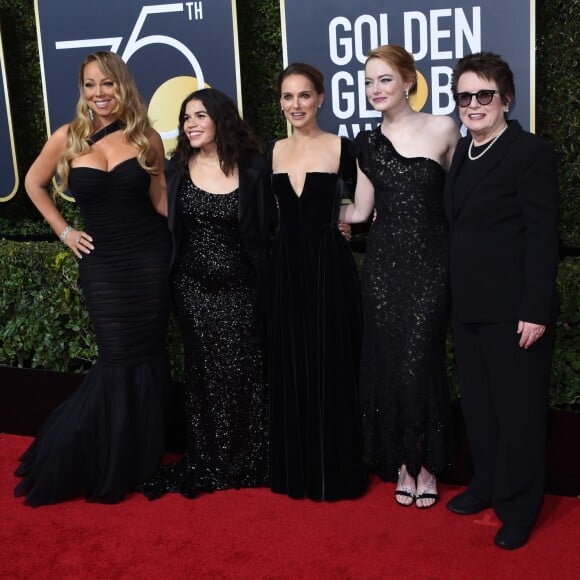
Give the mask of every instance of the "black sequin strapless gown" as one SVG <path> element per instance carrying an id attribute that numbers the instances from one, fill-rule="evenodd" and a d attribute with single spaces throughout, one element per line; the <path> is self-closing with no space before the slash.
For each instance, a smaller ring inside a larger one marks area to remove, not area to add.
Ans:
<path id="1" fill-rule="evenodd" d="M 367 476 L 362 461 L 362 447 L 358 401 L 358 376 L 361 326 L 360 291 L 356 265 L 349 245 L 337 228 L 341 198 L 337 185 L 338 175 L 333 173 L 308 173 L 301 196 L 293 190 L 287 174 L 272 174 L 272 184 L 279 211 L 279 228 L 274 242 L 271 261 L 273 276 L 269 374 L 271 385 L 271 485 L 273 490 L 296 498 L 307 497 L 317 500 L 334 500 L 359 496 L 366 490 Z"/>
<path id="2" fill-rule="evenodd" d="M 183 179 L 177 194 L 176 213 L 181 232 L 177 257 L 172 276 L 174 301 L 183 336 L 185 355 L 184 373 L 186 450 L 183 459 L 176 463 L 162 466 L 144 488 L 144 494 L 152 500 L 172 490 L 192 499 L 201 491 L 209 492 L 231 488 L 263 486 L 268 483 L 268 399 L 263 363 L 264 332 L 256 311 L 256 272 L 243 248 L 238 229 L 238 190 L 224 195 L 205 192 L 193 184 L 190 179 Z"/>
<path id="3" fill-rule="evenodd" d="M 151 476 L 161 460 L 164 449 L 163 399 L 169 386 L 169 370 L 165 347 L 168 306 L 168 271 L 171 244 L 165 218 L 155 212 L 149 198 L 150 175 L 140 167 L 135 158 L 130 158 L 108 172 L 86 167 L 73 168 L 70 172 L 69 186 L 82 212 L 86 231 L 93 237 L 95 249 L 79 261 L 81 287 L 96 334 L 99 353 L 98 359 L 79 389 L 51 414 L 39 431 L 36 439 L 22 457 L 16 474 L 22 478 L 15 491 L 15 496 L 26 495 L 26 503 L 33 506 L 52 503 L 83 495 L 90 501 L 113 503 L 120 501 L 128 491 Z"/>
<path id="4" fill-rule="evenodd" d="M 362 277 L 364 325 L 361 365 L 361 404 L 366 461 L 371 469 L 386 480 L 395 478 L 398 469 L 404 462 L 410 474 L 416 476 L 422 465 L 433 473 L 439 473 L 448 466 L 449 430 L 449 406 L 445 364 L 445 341 L 448 322 L 447 224 L 442 205 L 445 172 L 439 164 L 428 158 L 406 158 L 400 155 L 379 129 L 361 133 L 355 138 L 354 148 L 361 168 L 374 185 L 377 216 L 370 229 Z"/>

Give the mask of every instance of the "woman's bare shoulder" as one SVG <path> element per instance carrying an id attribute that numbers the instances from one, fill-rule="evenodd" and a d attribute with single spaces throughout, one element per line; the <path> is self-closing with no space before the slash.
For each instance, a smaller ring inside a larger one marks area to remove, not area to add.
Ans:
<path id="1" fill-rule="evenodd" d="M 43 148 L 43 153 L 59 156 L 66 149 L 69 130 L 69 124 L 64 124 L 56 129 L 47 140 Z"/>
<path id="2" fill-rule="evenodd" d="M 427 125 L 428 129 L 439 135 L 448 135 L 458 133 L 459 129 L 457 124 L 449 115 L 445 115 L 425 114 L 428 118 Z"/>
<path id="3" fill-rule="evenodd" d="M 70 123 L 65 123 L 67 124 L 62 125 L 55 130 L 51 135 L 49 139 L 59 143 L 65 144 L 69 133 Z"/>

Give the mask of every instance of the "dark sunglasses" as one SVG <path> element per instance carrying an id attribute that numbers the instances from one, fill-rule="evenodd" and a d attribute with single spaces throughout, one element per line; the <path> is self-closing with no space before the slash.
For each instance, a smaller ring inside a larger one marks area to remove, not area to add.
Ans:
<path id="1" fill-rule="evenodd" d="M 475 93 L 463 92 L 456 93 L 453 95 L 455 100 L 459 106 L 463 108 L 468 107 L 471 103 L 474 96 L 480 105 L 487 105 L 491 103 L 493 99 L 494 94 L 499 91 L 493 90 L 481 90 Z"/>

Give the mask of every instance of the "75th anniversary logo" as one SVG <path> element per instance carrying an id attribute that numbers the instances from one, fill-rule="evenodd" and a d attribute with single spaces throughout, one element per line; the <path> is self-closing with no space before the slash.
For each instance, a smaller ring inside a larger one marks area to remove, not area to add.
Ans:
<path id="1" fill-rule="evenodd" d="M 153 125 L 163 138 L 166 152 L 172 149 L 177 133 L 179 107 L 184 97 L 192 91 L 207 86 L 218 88 L 234 99 L 241 108 L 241 97 L 235 11 L 235 0 L 200 0 L 181 2 L 167 2 L 151 0 L 100 0 L 94 3 L 83 0 L 59 0 L 59 9 L 55 10 L 53 0 L 36 0 L 37 22 L 48 133 L 72 118 L 78 97 L 77 78 L 79 65 L 86 55 L 97 50 L 110 50 L 120 55 L 130 68 L 148 108 Z"/>

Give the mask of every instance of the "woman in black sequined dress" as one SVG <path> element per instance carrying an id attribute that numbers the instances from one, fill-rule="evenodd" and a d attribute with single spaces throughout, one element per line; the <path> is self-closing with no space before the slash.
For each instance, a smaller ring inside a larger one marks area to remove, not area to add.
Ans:
<path id="1" fill-rule="evenodd" d="M 182 104 L 179 119 L 180 127 L 177 147 L 168 166 L 169 224 L 174 240 L 171 280 L 175 307 L 182 332 L 185 352 L 185 395 L 186 449 L 182 461 L 162 467 L 144 487 L 144 494 L 153 499 L 169 491 L 177 491 L 190 499 L 202 491 L 267 485 L 268 479 L 268 401 L 263 362 L 263 322 L 261 314 L 267 306 L 266 294 L 260 291 L 266 278 L 269 235 L 269 174 L 248 126 L 240 118 L 235 104 L 226 95 L 214 89 L 203 89 L 189 95 Z"/>
<path id="2" fill-rule="evenodd" d="M 395 498 L 400 505 L 409 506 L 415 501 L 418 508 L 430 508 L 438 499 L 435 476 L 448 466 L 448 389 L 445 366 L 445 341 L 448 322 L 447 225 L 442 205 L 445 174 L 460 134 L 450 117 L 414 112 L 408 99 L 416 90 L 417 74 L 412 56 L 399 46 L 387 45 L 370 51 L 365 67 L 366 93 L 370 104 L 383 115 L 382 123 L 375 130 L 359 133 L 353 145 L 359 166 L 355 203 L 346 207 L 344 215 L 347 222 L 364 221 L 376 207 L 376 218 L 370 229 L 362 277 L 364 326 L 361 360 L 361 401 L 365 457 L 370 469 L 387 481 L 399 474 Z"/>

